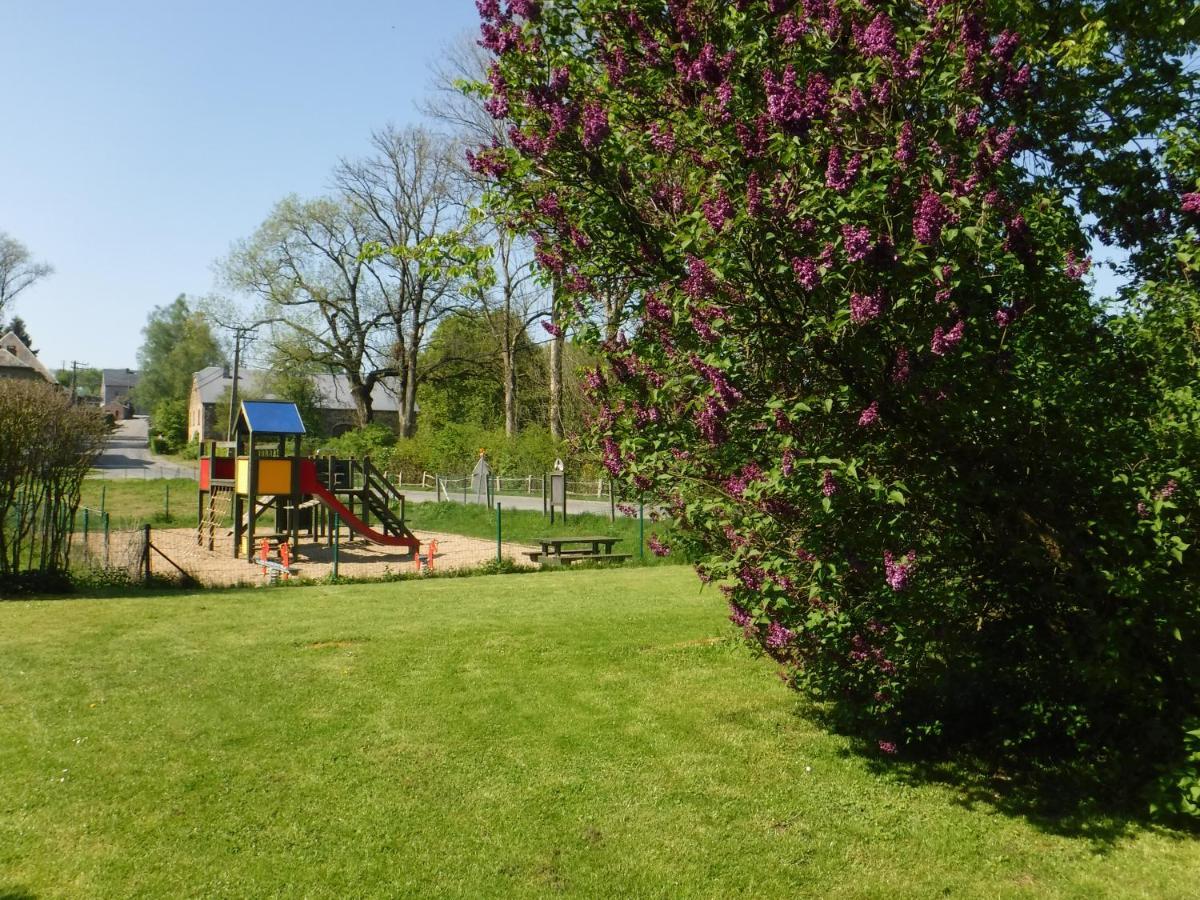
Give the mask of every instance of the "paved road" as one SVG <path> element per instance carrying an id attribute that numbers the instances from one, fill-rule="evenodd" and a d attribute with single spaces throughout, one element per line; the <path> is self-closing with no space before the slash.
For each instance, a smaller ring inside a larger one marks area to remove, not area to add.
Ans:
<path id="1" fill-rule="evenodd" d="M 523 495 L 506 495 L 502 494 L 497 497 L 503 509 L 514 509 L 542 511 L 543 503 L 540 494 L 535 496 Z M 611 512 L 608 500 L 599 501 L 568 498 L 567 505 L 568 514 L 583 512 L 588 512 L 607 516 Z M 438 498 L 435 492 L 412 490 L 406 486 L 398 488 L 405 496 L 407 502 L 414 503 L 436 502 Z M 456 496 L 452 494 L 448 497 L 451 502 L 463 502 L 461 493 Z"/>
<path id="2" fill-rule="evenodd" d="M 92 477 L 149 479 L 168 478 L 196 478 L 196 469 L 160 459 L 152 455 L 148 448 L 148 420 L 144 417 L 136 417 L 117 423 L 117 430 L 109 438 L 104 449 L 93 468 Z"/>

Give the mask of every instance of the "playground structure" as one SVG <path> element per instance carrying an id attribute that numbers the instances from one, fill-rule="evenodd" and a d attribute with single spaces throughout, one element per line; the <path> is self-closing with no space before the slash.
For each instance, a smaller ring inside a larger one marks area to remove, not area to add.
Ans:
<path id="1" fill-rule="evenodd" d="M 214 551 L 218 530 L 225 531 L 224 521 L 232 514 L 232 527 L 225 533 L 232 538 L 232 556 L 252 559 L 256 542 L 264 538 L 286 544 L 294 555 L 302 531 L 312 540 L 335 544 L 343 528 L 377 544 L 402 548 L 419 554 L 420 542 L 405 525 L 404 496 L 367 460 L 301 457 L 301 440 L 306 431 L 295 403 L 280 401 L 244 401 L 239 408 L 232 442 L 205 441 L 199 469 L 197 544 Z M 268 511 L 275 515 L 272 531 L 260 530 L 260 521 Z"/>

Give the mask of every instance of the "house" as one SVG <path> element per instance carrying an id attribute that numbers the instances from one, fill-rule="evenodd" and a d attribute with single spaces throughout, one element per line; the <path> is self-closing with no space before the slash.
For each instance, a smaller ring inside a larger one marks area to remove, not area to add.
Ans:
<path id="1" fill-rule="evenodd" d="M 9 331 L 0 338 L 0 378 L 31 380 L 43 380 L 56 385 L 57 380 L 47 367 L 34 355 L 20 338 L 13 331 Z"/>
<path id="2" fill-rule="evenodd" d="M 103 369 L 102 373 L 100 403 L 103 407 L 113 403 L 130 404 L 133 389 L 137 384 L 140 377 L 138 372 L 128 369 Z"/>
<path id="3" fill-rule="evenodd" d="M 228 405 L 233 382 L 232 376 L 223 367 L 211 366 L 194 373 L 189 405 L 188 437 L 193 441 L 211 440 L 224 433 L 228 417 Z M 355 427 L 358 419 L 349 379 L 345 374 L 322 374 L 313 375 L 313 383 L 319 398 L 318 408 L 323 432 L 337 436 Z M 372 394 L 375 421 L 394 429 L 398 428 L 400 403 L 391 379 L 384 379 L 376 384 Z M 244 399 L 274 399 L 265 388 L 268 373 L 260 370 L 242 370 L 239 374 L 238 395 Z"/>

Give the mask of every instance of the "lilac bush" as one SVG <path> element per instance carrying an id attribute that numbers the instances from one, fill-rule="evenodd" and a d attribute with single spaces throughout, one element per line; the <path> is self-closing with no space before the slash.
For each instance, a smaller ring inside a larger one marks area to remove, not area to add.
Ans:
<path id="1" fill-rule="evenodd" d="M 789 684 L 823 700 L 888 754 L 925 742 L 973 740 L 1014 751 L 1116 753 L 1115 732 L 1143 751 L 1167 728 L 1195 708 L 1196 662 L 1150 659 L 1197 636 L 1195 557 L 1184 554 L 1194 533 L 1195 490 L 1190 471 L 1177 470 L 1171 503 L 1190 518 L 1149 534 L 1136 504 L 1151 498 L 1121 474 L 1137 467 L 1139 483 L 1167 474 L 1138 420 L 1149 392 L 1082 283 L 1087 245 L 1073 212 L 1019 162 L 1034 83 L 1021 39 L 980 2 L 807 0 L 523 2 L 479 1 L 483 45 L 495 56 L 491 76 L 475 88 L 508 120 L 512 147 L 477 147 L 468 160 L 494 183 L 494 200 L 538 245 L 540 265 L 557 280 L 562 318 L 603 353 L 604 365 L 587 379 L 598 410 L 593 426 L 607 470 L 672 511 L 702 578 L 726 595 L 734 625 L 783 667 Z M 628 295 L 628 316 L 609 322 L 593 297 L 616 276 Z"/>

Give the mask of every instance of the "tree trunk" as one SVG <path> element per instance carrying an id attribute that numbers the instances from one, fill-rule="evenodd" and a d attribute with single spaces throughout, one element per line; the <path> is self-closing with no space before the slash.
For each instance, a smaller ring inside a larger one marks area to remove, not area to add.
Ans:
<path id="1" fill-rule="evenodd" d="M 503 356 L 505 430 L 507 437 L 515 437 L 517 433 L 517 387 L 516 364 L 514 348 L 510 345 L 505 348 Z"/>
<path id="2" fill-rule="evenodd" d="M 371 395 L 374 381 L 366 382 L 360 379 L 352 379 L 351 392 L 356 408 L 356 412 L 360 428 L 373 423 L 373 403 Z"/>
<path id="3" fill-rule="evenodd" d="M 406 353 L 403 363 L 404 369 L 399 413 L 400 437 L 411 438 L 416 434 L 417 426 L 417 412 L 416 397 L 418 381 L 418 355 L 414 343 L 409 345 L 410 349 Z"/>
<path id="4" fill-rule="evenodd" d="M 558 283 L 556 278 L 553 287 L 551 314 L 551 322 L 558 334 L 552 336 L 549 359 L 549 425 L 552 438 L 556 441 L 562 440 L 564 436 L 562 416 L 563 379 L 562 375 L 564 338 L 558 328 L 560 320 L 558 313 Z"/>

